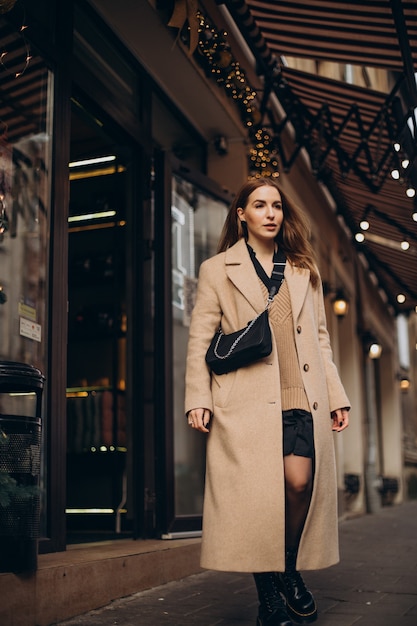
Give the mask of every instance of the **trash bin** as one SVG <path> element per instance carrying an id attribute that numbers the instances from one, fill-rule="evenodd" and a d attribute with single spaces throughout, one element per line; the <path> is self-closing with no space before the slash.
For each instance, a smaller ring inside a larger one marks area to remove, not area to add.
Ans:
<path id="1" fill-rule="evenodd" d="M 8 361 L 0 361 L 0 572 L 28 572 L 37 570 L 37 558 L 40 523 L 40 496 L 41 416 L 42 394 L 45 379 L 40 370 L 30 365 Z"/>

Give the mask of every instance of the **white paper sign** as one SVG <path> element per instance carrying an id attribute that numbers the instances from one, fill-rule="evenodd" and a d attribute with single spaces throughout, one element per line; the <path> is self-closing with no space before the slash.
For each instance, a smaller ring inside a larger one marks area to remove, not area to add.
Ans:
<path id="1" fill-rule="evenodd" d="M 26 319 L 20 316 L 20 335 L 36 341 L 41 342 L 41 326 L 34 322 Z"/>

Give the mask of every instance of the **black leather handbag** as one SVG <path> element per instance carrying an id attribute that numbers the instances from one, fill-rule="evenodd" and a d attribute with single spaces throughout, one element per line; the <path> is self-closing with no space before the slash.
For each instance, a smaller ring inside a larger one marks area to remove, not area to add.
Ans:
<path id="1" fill-rule="evenodd" d="M 269 355 L 272 350 L 272 340 L 268 315 L 268 310 L 276 292 L 276 287 L 272 287 L 265 310 L 252 320 L 248 324 L 245 328 L 229 334 L 224 334 L 221 328 L 215 333 L 206 354 L 206 362 L 213 372 L 219 375 L 227 373 L 248 365 L 256 361 Z"/>

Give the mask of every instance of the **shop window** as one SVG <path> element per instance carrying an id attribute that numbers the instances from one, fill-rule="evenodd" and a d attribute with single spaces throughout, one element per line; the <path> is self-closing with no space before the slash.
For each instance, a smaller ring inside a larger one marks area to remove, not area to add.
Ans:
<path id="1" fill-rule="evenodd" d="M 216 253 L 220 234 L 227 212 L 227 204 L 215 198 L 190 182 L 175 175 L 173 182 L 171 214 L 172 224 L 172 269 L 173 369 L 174 459 L 175 489 L 175 516 L 197 516 L 202 514 L 202 507 L 205 461 L 205 437 L 196 437 L 195 432 L 188 428 L 184 416 L 184 381 L 188 328 L 195 295 L 199 268 L 202 262 Z"/>
<path id="2" fill-rule="evenodd" d="M 53 90 L 53 76 L 42 59 L 24 37 L 24 31 L 0 18 L 0 257 L 0 359 L 27 363 L 40 369 L 47 379 L 47 322 L 49 227 L 51 204 L 51 169 Z M 41 471 L 42 496 L 46 493 L 46 472 L 44 466 Z M 45 506 L 42 506 L 42 520 L 41 533 L 46 534 Z M 43 435 L 46 442 L 47 416 L 43 421 Z M 1 405 L 0 412 L 8 412 Z"/>

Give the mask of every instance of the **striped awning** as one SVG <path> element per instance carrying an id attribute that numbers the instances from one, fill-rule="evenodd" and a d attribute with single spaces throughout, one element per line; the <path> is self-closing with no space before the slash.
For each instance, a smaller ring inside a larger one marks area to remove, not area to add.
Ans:
<path id="1" fill-rule="evenodd" d="M 417 5 L 415 1 L 390 2 L 389 0 L 372 0 L 345 2 L 330 0 L 298 1 L 268 0 L 248 0 L 246 4 L 273 54 L 312 59 L 383 68 L 401 72 L 404 65 L 399 39 L 402 35 L 407 37 L 412 57 L 417 58 Z M 396 23 L 396 12 L 401 4 L 407 28 L 406 32 L 400 33 Z"/>
<path id="2" fill-rule="evenodd" d="M 417 305 L 417 223 L 411 216 L 416 213 L 415 199 L 406 196 L 406 187 L 411 181 L 417 185 L 415 164 L 408 167 L 406 180 L 393 180 L 391 172 L 405 155 L 395 153 L 393 146 L 397 139 L 406 137 L 411 161 L 417 156 L 416 143 L 406 123 L 414 118 L 413 110 L 417 105 L 417 93 L 413 61 L 417 60 L 417 2 L 397 0 L 374 0 L 347 2 L 328 0 L 303 1 L 227 0 L 228 9 L 256 57 L 265 83 L 264 112 L 263 122 L 270 126 L 284 169 L 289 169 L 301 148 L 305 148 L 309 155 L 312 168 L 318 179 L 326 183 L 337 201 L 338 209 L 353 237 L 360 231 L 360 223 L 366 218 L 370 225 L 362 245 L 354 243 L 362 251 L 394 310 L 398 312 L 414 309 Z M 284 56 L 379 68 L 392 72 L 394 87 L 391 93 L 382 93 L 318 75 L 297 71 L 286 66 Z M 285 113 L 285 120 L 275 118 L 268 110 L 268 95 L 271 91 L 277 96 Z M 291 123 L 294 131 L 294 146 L 284 146 L 280 136 L 286 123 Z M 404 303 L 397 300 L 399 293 L 406 297 Z"/>

